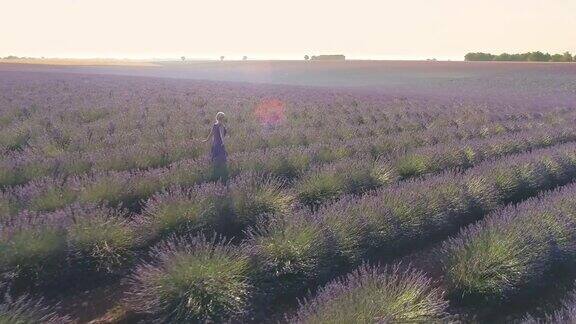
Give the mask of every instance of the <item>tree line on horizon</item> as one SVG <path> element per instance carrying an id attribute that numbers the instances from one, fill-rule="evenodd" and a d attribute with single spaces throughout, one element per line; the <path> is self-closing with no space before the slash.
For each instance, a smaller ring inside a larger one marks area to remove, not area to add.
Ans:
<path id="1" fill-rule="evenodd" d="M 540 51 L 534 51 L 536 52 L 531 52 L 512 54 L 504 53 L 496 55 L 490 53 L 476 52 L 467 53 L 465 56 L 465 61 L 515 61 L 538 62 L 572 62 L 576 61 L 576 55 L 574 56 L 569 52 L 565 52 L 562 54 L 554 54 L 544 53 Z"/>

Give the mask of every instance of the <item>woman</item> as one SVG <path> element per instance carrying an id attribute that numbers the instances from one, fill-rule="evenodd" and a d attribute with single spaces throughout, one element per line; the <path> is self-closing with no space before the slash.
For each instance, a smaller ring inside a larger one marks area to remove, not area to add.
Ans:
<path id="1" fill-rule="evenodd" d="M 224 124 L 225 118 L 225 114 L 222 112 L 218 112 L 216 115 L 215 122 L 211 129 L 210 133 L 206 139 L 202 141 L 207 143 L 212 137 L 211 158 L 214 170 L 214 174 L 217 179 L 224 180 L 227 176 L 227 169 L 226 165 L 227 161 L 227 153 L 225 149 L 224 142 L 223 140 L 226 134 L 226 129 Z"/>

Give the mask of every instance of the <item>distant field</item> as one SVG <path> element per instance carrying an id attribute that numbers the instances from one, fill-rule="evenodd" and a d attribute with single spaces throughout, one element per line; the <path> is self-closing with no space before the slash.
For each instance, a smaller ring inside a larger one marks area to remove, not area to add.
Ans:
<path id="1" fill-rule="evenodd" d="M 576 64 L 428 62 L 249 62 L 167 62 L 148 66 L 79 66 L 0 63 L 0 322 L 67 323 L 101 320 L 97 323 L 201 323 L 212 322 L 271 323 L 351 323 L 378 320 L 384 322 L 508 322 L 532 317 L 541 319 L 574 303 L 569 291 L 575 290 L 576 222 Z M 217 173 L 209 160 L 210 146 L 200 141 L 207 136 L 217 111 L 227 112 L 227 173 Z"/>
<path id="2" fill-rule="evenodd" d="M 562 104 L 569 103 L 573 98 L 576 79 L 576 63 L 521 63 L 499 62 L 435 62 L 413 61 L 356 61 L 334 62 L 276 61 L 193 61 L 189 62 L 156 62 L 142 66 L 111 65 L 87 66 L 45 65 L 0 63 L 0 71 L 47 72 L 120 75 L 201 80 L 223 81 L 286 85 L 365 89 L 384 92 L 401 96 L 405 95 L 431 97 L 474 98 L 481 101 L 491 101 L 512 100 L 521 103 L 530 99 L 537 103 L 545 99 L 547 103 L 552 100 Z"/>
<path id="3" fill-rule="evenodd" d="M 148 61 L 128 60 L 100 59 L 0 59 L 0 64 L 21 64 L 44 65 L 71 66 L 154 66 L 154 63 Z"/>

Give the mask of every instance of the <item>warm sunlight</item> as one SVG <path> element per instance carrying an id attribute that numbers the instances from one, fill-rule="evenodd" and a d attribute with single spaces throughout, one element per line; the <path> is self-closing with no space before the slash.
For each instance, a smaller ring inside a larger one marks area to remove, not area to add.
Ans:
<path id="1" fill-rule="evenodd" d="M 525 323 L 576 323 L 576 0 L 330 0 L 0 0 L 0 324 L 237 324 Z"/>
<path id="2" fill-rule="evenodd" d="M 98 0 L 0 0 L 2 15 L 0 22 L 0 57 L 10 55 L 42 57 L 172 58 L 180 56 L 215 59 L 222 55 L 239 60 L 244 54 L 250 58 L 300 58 L 307 53 L 319 54 L 342 53 L 350 58 L 405 59 L 421 59 L 432 58 L 461 60 L 465 53 L 482 50 L 496 53 L 541 50 L 553 52 L 574 51 L 574 35 L 576 28 L 576 0 L 487 0 L 483 1 L 441 0 L 406 0 L 309 1 L 231 0 L 216 1 L 202 0 Z"/>

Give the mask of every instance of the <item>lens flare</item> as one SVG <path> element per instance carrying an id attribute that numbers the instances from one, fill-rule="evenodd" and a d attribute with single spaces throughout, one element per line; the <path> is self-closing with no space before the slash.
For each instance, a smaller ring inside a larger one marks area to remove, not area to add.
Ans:
<path id="1" fill-rule="evenodd" d="M 285 106 L 284 102 L 278 99 L 266 99 L 259 103 L 255 109 L 255 115 L 262 125 L 266 127 L 273 127 L 278 125 L 282 123 L 286 120 L 285 111 Z"/>

